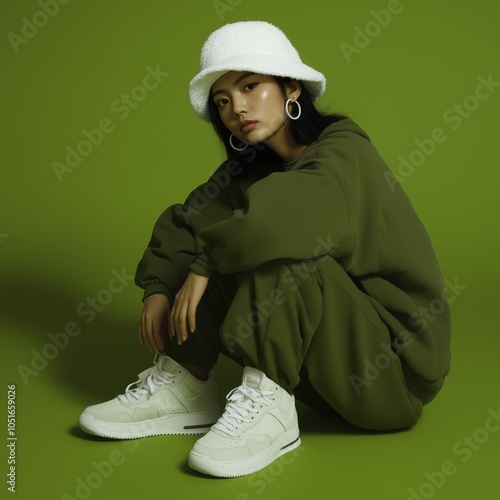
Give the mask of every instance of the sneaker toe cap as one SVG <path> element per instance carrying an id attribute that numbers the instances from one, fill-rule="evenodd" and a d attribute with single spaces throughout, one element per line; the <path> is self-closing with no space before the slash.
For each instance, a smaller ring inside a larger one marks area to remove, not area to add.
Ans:
<path id="1" fill-rule="evenodd" d="M 244 459 L 261 452 L 269 447 L 271 443 L 269 436 L 262 436 L 248 437 L 244 439 L 240 439 L 236 437 L 223 436 L 213 431 L 211 431 L 196 442 L 193 448 L 193 452 L 210 458 L 214 460 L 220 460 L 227 461 Z"/>
<path id="2" fill-rule="evenodd" d="M 82 414 L 93 417 L 93 420 L 102 421 L 130 423 L 135 421 L 133 417 L 126 411 L 124 411 L 124 407 L 116 397 L 115 399 L 107 402 L 94 405 L 87 407 Z"/>

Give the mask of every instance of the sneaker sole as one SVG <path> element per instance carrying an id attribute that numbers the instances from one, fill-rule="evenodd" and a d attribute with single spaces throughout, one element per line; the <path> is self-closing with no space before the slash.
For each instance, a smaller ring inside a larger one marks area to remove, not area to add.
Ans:
<path id="1" fill-rule="evenodd" d="M 161 435 L 202 434 L 207 433 L 222 413 L 218 405 L 212 412 L 204 413 L 175 414 L 153 419 L 132 423 L 119 423 L 96 420 L 93 416 L 85 412 L 80 415 L 78 424 L 81 429 L 89 434 L 102 437 L 120 439 L 134 439 L 152 436 Z"/>
<path id="2" fill-rule="evenodd" d="M 217 477 L 237 477 L 250 474 L 265 468 L 281 456 L 297 448 L 301 443 L 298 425 L 288 431 L 271 446 L 267 449 L 256 455 L 245 459 L 232 461 L 215 461 L 208 457 L 191 451 L 188 457 L 188 465 L 193 469 L 205 474 Z"/>

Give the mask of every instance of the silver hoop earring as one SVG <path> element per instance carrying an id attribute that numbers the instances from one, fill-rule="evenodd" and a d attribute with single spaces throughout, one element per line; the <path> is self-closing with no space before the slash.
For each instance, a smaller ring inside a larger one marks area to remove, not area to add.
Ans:
<path id="1" fill-rule="evenodd" d="M 239 148 L 235 147 L 232 141 L 233 137 L 234 137 L 233 134 L 231 134 L 229 140 L 229 142 L 232 148 L 237 151 L 243 151 L 247 149 L 248 145 L 246 143 L 244 148 Z"/>
<path id="2" fill-rule="evenodd" d="M 293 101 L 292 99 L 288 99 L 285 105 L 285 109 L 286 113 L 290 119 L 294 120 L 298 120 L 300 118 L 301 114 L 301 106 L 299 102 L 297 101 Z M 288 107 L 290 103 L 294 103 L 297 105 L 298 109 L 298 113 L 296 116 L 292 116 L 289 111 L 288 108 Z"/>

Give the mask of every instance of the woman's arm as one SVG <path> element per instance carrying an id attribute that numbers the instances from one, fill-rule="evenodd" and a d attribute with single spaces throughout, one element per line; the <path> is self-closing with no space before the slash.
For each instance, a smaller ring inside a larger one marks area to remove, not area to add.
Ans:
<path id="1" fill-rule="evenodd" d="M 213 270 L 223 273 L 231 273 L 254 269 L 263 263 L 280 258 L 303 259 L 329 254 L 339 258 L 352 252 L 354 245 L 354 235 L 351 225 L 348 201 L 342 185 L 334 171 L 325 162 L 317 160 L 296 171 L 274 173 L 251 186 L 248 190 L 248 208 L 233 211 L 232 216 L 200 231 L 196 237 L 195 252 L 198 256 L 190 267 L 192 271 L 208 277 Z"/>

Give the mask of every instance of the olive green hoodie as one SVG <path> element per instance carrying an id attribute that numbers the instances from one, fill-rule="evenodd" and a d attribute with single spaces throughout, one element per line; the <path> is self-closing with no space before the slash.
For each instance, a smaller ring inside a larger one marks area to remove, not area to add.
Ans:
<path id="1" fill-rule="evenodd" d="M 256 152 L 250 147 L 242 156 L 242 161 L 225 161 L 208 181 L 190 194 L 185 203 L 171 206 L 158 219 L 149 245 L 138 267 L 135 282 L 145 290 L 144 299 L 155 293 L 165 293 L 171 300 L 190 271 L 208 277 L 212 272 L 235 273 L 254 270 L 263 263 L 284 258 L 300 260 L 329 255 L 338 261 L 362 293 L 366 294 L 384 323 L 395 337 L 405 335 L 413 347 L 405 350 L 404 357 L 409 367 L 425 378 L 428 386 L 438 389 L 449 369 L 450 317 L 445 285 L 428 234 L 405 193 L 363 130 L 349 118 L 328 126 L 297 160 L 285 168 L 281 165 L 266 166 L 245 161 Z M 439 314 L 431 316 L 423 313 L 439 300 Z M 425 373 L 420 369 L 423 357 L 427 360 Z"/>

